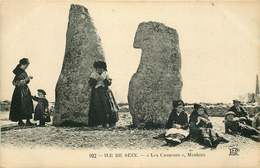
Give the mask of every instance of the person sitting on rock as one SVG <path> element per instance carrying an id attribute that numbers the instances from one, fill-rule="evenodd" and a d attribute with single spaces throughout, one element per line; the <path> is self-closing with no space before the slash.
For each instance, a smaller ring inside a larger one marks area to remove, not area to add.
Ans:
<path id="1" fill-rule="evenodd" d="M 225 133 L 235 135 L 239 135 L 254 139 L 259 139 L 260 133 L 260 131 L 246 124 L 245 120 L 243 118 L 237 117 L 236 118 L 236 114 L 232 111 L 228 111 L 225 115 L 225 122 L 224 120 L 225 126 Z"/>
<path id="2" fill-rule="evenodd" d="M 241 106 L 241 102 L 238 100 L 233 100 L 233 106 L 227 111 L 231 111 L 235 113 L 236 117 L 238 117 L 244 120 L 247 125 L 252 126 L 252 121 L 249 117 L 248 113 L 245 108 Z"/>
<path id="3" fill-rule="evenodd" d="M 212 148 L 216 148 L 220 142 L 224 142 L 226 143 L 229 141 L 222 136 L 221 136 L 213 130 L 213 126 L 209 118 L 206 108 L 199 104 L 194 104 L 194 109 L 190 116 L 189 124 L 190 132 L 190 138 L 196 142 L 204 146 Z"/>
<path id="4" fill-rule="evenodd" d="M 105 129 L 109 123 L 109 127 L 114 127 L 116 123 L 118 120 L 117 106 L 114 98 L 113 97 L 111 90 L 109 90 L 109 86 L 110 86 L 112 81 L 107 72 L 107 66 L 105 62 L 101 61 L 96 61 L 93 65 L 95 69 L 91 74 L 89 81 L 89 83 L 92 89 L 91 92 L 90 106 L 89 117 L 89 126 L 97 126 L 102 125 Z"/>
<path id="5" fill-rule="evenodd" d="M 168 146 L 175 146 L 185 141 L 189 133 L 188 128 L 188 116 L 186 112 L 184 110 L 184 102 L 181 100 L 176 100 L 178 101 L 173 101 L 173 109 L 166 124 L 165 128 L 167 129 L 166 133 L 161 134 L 158 136 L 153 138 L 157 139 L 162 138 L 166 141 Z"/>
<path id="6" fill-rule="evenodd" d="M 46 96 L 46 92 L 42 89 L 38 89 L 37 92 L 38 97 L 34 96 L 32 98 L 33 100 L 38 102 L 35 108 L 34 120 L 36 121 L 39 120 L 39 125 L 37 126 L 41 126 L 43 127 L 45 126 L 45 122 L 49 120 L 48 119 L 46 119 L 50 117 L 49 112 L 48 105 L 49 107 L 48 101 L 45 96 Z"/>

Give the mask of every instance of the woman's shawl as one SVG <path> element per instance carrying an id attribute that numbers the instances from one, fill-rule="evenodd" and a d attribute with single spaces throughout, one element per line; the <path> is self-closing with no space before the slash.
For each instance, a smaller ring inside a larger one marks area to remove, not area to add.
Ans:
<path id="1" fill-rule="evenodd" d="M 106 83 L 105 85 L 105 81 L 109 81 L 112 79 L 110 79 L 108 74 L 107 71 L 105 71 L 101 74 L 100 74 L 95 71 L 93 71 L 90 76 L 90 78 L 95 80 L 96 82 L 95 88 L 97 88 L 101 86 L 105 87 Z"/>
<path id="2" fill-rule="evenodd" d="M 30 80 L 26 72 L 18 66 L 13 70 L 13 72 L 15 75 L 15 76 L 12 83 L 14 84 L 12 85 L 19 86 L 20 86 L 28 84 L 30 81 Z"/>

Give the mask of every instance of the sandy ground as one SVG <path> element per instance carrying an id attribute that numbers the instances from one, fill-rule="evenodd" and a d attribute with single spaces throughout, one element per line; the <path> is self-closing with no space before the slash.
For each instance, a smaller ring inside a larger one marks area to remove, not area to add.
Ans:
<path id="1" fill-rule="evenodd" d="M 81 127 L 56 127 L 49 125 L 45 127 L 38 127 L 28 128 L 26 127 L 13 129 L 1 132 L 1 142 L 2 146 L 6 145 L 23 146 L 35 147 L 36 146 L 62 147 L 75 148 L 84 148 L 99 149 L 103 148 L 120 149 L 166 149 L 171 147 L 164 147 L 165 142 L 161 140 L 158 140 L 151 138 L 164 132 L 164 129 L 147 130 L 137 129 L 132 129 L 128 127 L 131 123 L 131 114 L 123 112 L 125 113 L 119 113 L 120 120 L 119 121 L 116 128 L 112 129 L 97 128 Z M 218 150 L 227 148 L 231 145 L 237 144 L 243 148 L 249 148 L 255 146 L 259 146 L 260 143 L 251 140 L 240 136 L 233 136 L 226 134 L 225 137 L 230 140 L 230 143 L 218 145 Z M 211 117 L 211 122 L 212 120 L 214 128 L 219 134 L 224 134 L 223 117 Z M 188 141 L 174 148 L 184 148 L 199 149 L 204 147 L 190 141 Z M 9 121 L 3 121 L 9 124 Z M 2 117 L 1 123 L 4 119 Z"/>
<path id="2" fill-rule="evenodd" d="M 192 152 L 198 152 L 213 160 L 218 162 L 230 159 L 229 150 L 232 146 L 236 146 L 239 150 L 239 157 L 233 157 L 229 166 L 239 167 L 239 165 L 243 167 L 243 163 L 239 164 L 239 163 L 249 159 L 251 165 L 247 165 L 247 167 L 256 167 L 260 165 L 260 143 L 254 141 L 250 139 L 239 136 L 224 135 L 226 138 L 230 140 L 230 142 L 226 144 L 221 144 L 214 150 L 203 147 L 193 142 L 189 141 L 183 143 L 175 147 L 170 147 L 164 146 L 165 142 L 161 140 L 158 140 L 151 138 L 165 131 L 162 129 L 146 130 L 131 129 L 127 127 L 131 124 L 131 115 L 125 112 L 123 113 L 119 113 L 120 120 L 117 124 L 117 128 L 111 130 L 100 128 L 93 129 L 86 127 L 56 127 L 49 125 L 46 127 L 40 127 L 17 129 L 13 129 L 1 132 L 1 159 L 6 166 L 13 166 L 7 161 L 17 155 L 17 157 L 21 158 L 19 154 L 35 157 L 36 160 L 28 162 L 27 168 L 31 166 L 29 163 L 37 162 L 44 155 L 56 157 L 60 153 L 64 153 L 66 158 L 72 151 L 74 156 L 82 157 L 83 152 L 85 156 L 82 161 L 83 162 L 89 158 L 90 151 L 95 150 L 99 156 L 99 158 L 103 158 L 104 152 L 102 151 L 120 151 L 124 150 L 129 151 L 133 151 L 140 155 L 146 155 L 149 153 L 155 153 L 164 151 L 164 153 L 171 152 L 183 153 Z M 223 134 L 224 132 L 223 117 L 211 117 L 215 130 L 219 133 Z M 21 165 L 25 165 L 24 160 L 28 159 L 27 157 L 21 160 Z M 5 118 L 0 118 L 0 121 L 8 123 Z M 138 157 L 139 161 L 148 158 Z M 50 163 L 56 163 L 60 158 L 55 161 L 51 161 Z M 128 165 L 134 167 L 138 167 L 140 166 Z M 218 166 L 213 164 L 210 167 Z M 169 159 L 179 159 L 174 157 Z M 8 116 L 3 114 L 0 116 Z M 18 158 L 17 163 L 20 163 Z M 113 160 L 116 162 L 119 160 Z"/>

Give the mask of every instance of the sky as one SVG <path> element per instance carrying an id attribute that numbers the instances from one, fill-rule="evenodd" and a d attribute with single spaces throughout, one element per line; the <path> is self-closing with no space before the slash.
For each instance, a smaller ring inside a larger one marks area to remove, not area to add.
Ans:
<path id="1" fill-rule="evenodd" d="M 88 9 L 100 37 L 108 66 L 108 71 L 113 80 L 112 89 L 118 102 L 127 102 L 128 85 L 131 77 L 137 70 L 141 55 L 141 49 L 133 49 L 133 40 L 139 23 L 146 21 L 157 21 L 176 29 L 179 35 L 180 47 L 182 59 L 182 67 L 181 71 L 184 83 L 182 91 L 182 97 L 185 102 L 209 102 L 213 103 L 220 102 L 231 102 L 232 100 L 255 90 L 256 73 L 260 75 L 260 6 L 258 1 L 236 2 L 218 2 L 214 3 L 204 2 L 167 2 L 163 3 L 155 2 L 123 2 L 63 1 L 59 0 L 49 1 L 18 1 L 0 1 L 0 100 L 10 100 L 14 88 L 11 83 L 14 76 L 12 72 L 21 57 L 28 57 L 31 63 L 27 72 L 35 78 L 29 84 L 32 93 L 36 94 L 36 89 L 41 88 L 46 90 L 49 101 L 55 101 L 55 86 L 62 66 L 65 49 L 66 33 L 70 4 L 74 3 L 82 5 Z"/>

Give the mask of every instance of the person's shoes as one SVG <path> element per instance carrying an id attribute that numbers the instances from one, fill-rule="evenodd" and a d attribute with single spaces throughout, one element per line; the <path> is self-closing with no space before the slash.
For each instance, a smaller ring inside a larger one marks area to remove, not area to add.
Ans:
<path id="1" fill-rule="evenodd" d="M 112 130 L 116 128 L 117 127 L 113 126 L 109 126 L 109 128 L 107 129 Z"/>
<path id="2" fill-rule="evenodd" d="M 229 143 L 229 140 L 223 137 L 219 137 L 219 141 L 225 143 Z"/>
<path id="3" fill-rule="evenodd" d="M 204 138 L 204 142 L 205 146 L 210 147 L 212 147 L 213 146 L 210 140 L 211 139 L 206 138 L 205 140 Z"/>
<path id="4" fill-rule="evenodd" d="M 181 140 L 177 138 L 166 137 L 165 139 L 168 141 L 176 143 L 181 143 Z"/>
<path id="5" fill-rule="evenodd" d="M 93 127 L 97 128 L 95 129 L 100 129 L 104 127 L 100 125 L 98 125 Z"/>
<path id="6" fill-rule="evenodd" d="M 103 129 L 104 128 L 108 128 L 107 124 L 102 124 Z"/>
<path id="7" fill-rule="evenodd" d="M 212 148 L 214 149 L 217 148 L 218 144 L 219 146 L 220 141 L 219 140 L 215 140 L 212 144 Z"/>
<path id="8" fill-rule="evenodd" d="M 177 138 L 167 137 L 165 137 L 165 142 L 166 140 L 167 145 L 173 147 L 179 145 L 181 142 L 181 140 Z"/>
<path id="9" fill-rule="evenodd" d="M 166 146 L 173 147 L 174 147 L 180 144 L 179 142 L 173 141 L 172 142 L 168 142 L 167 141 Z"/>
<path id="10" fill-rule="evenodd" d="M 164 139 L 165 137 L 165 133 L 163 133 L 158 135 L 154 137 L 152 138 L 154 139 Z"/>
<path id="11" fill-rule="evenodd" d="M 250 136 L 251 139 L 257 142 L 260 142 L 260 135 L 254 135 Z"/>
<path id="12" fill-rule="evenodd" d="M 116 127 L 116 123 L 110 123 L 109 122 L 108 127 L 113 129 L 114 128 Z"/>
<path id="13" fill-rule="evenodd" d="M 28 126 L 34 126 L 36 124 L 34 124 L 29 121 L 27 121 L 25 125 Z"/>
<path id="14" fill-rule="evenodd" d="M 25 126 L 25 123 L 23 121 L 19 121 L 18 124 L 18 126 Z"/>

